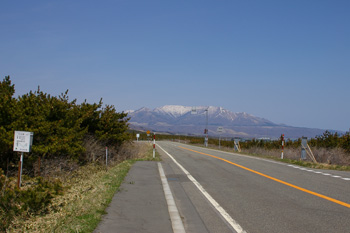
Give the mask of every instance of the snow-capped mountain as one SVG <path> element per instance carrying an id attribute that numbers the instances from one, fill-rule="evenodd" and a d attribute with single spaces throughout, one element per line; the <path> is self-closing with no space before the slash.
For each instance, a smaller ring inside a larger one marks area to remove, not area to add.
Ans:
<path id="1" fill-rule="evenodd" d="M 193 108 L 184 106 L 176 105 L 165 105 L 165 106 L 154 109 L 154 113 L 155 112 L 159 114 L 162 114 L 171 116 L 175 118 L 180 117 L 186 114 L 192 110 L 192 109 Z"/>
<path id="2" fill-rule="evenodd" d="M 177 105 L 166 105 L 152 110 L 145 107 L 135 111 L 126 111 L 131 118 L 129 122 L 132 128 L 144 130 L 150 130 L 160 132 L 183 134 L 202 135 L 206 126 L 207 112 L 208 110 L 208 123 L 209 135 L 218 136 L 217 128 L 220 126 L 224 128 L 224 132 L 219 134 L 224 136 L 241 137 L 278 137 L 283 133 L 287 135 L 289 134 L 289 138 L 295 138 L 303 136 L 313 137 L 322 134 L 325 130 L 294 127 L 276 124 L 266 119 L 254 116 L 244 112 L 235 113 L 221 107 L 209 106 L 192 107 Z"/>

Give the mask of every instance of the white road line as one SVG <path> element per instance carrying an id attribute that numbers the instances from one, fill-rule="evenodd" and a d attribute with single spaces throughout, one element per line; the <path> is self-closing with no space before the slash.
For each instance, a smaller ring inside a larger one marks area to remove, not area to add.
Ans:
<path id="1" fill-rule="evenodd" d="M 307 168 L 296 166 L 297 165 L 288 164 L 280 162 L 273 161 L 261 158 L 259 158 L 243 155 L 235 153 L 223 151 L 214 150 L 212 149 L 207 148 L 205 149 L 217 152 L 221 152 L 227 154 L 243 157 L 245 157 L 253 159 L 260 160 L 272 163 L 288 166 L 294 168 L 305 171 L 317 173 L 315 174 L 321 174 L 327 176 L 329 175 L 334 178 L 339 178 L 348 181 L 350 180 L 350 178 L 346 178 L 339 176 L 332 176 L 331 174 L 325 173 L 319 171 L 309 170 Z M 174 146 L 177 147 L 179 146 Z M 196 146 L 191 146 L 194 147 Z"/>
<path id="2" fill-rule="evenodd" d="M 335 178 L 339 178 L 345 180 L 350 180 L 350 178 L 344 178 L 341 176 L 333 175 L 331 174 L 318 171 L 305 169 L 305 168 L 292 165 L 287 165 L 287 166 L 295 168 L 301 170 L 311 172 L 318 174 L 324 175 L 325 176 L 329 176 Z"/>
<path id="3" fill-rule="evenodd" d="M 261 160 L 271 163 L 281 164 L 285 165 L 284 163 L 280 162 L 278 162 L 274 161 L 261 158 L 249 156 L 247 155 L 234 153 L 232 152 L 222 151 L 208 148 L 198 147 L 200 146 L 195 146 L 187 144 L 185 144 L 186 146 L 198 149 L 198 148 L 208 150 L 215 152 L 219 152 L 231 155 L 233 155 L 241 157 L 246 157 L 252 159 Z M 178 145 L 174 145 L 174 147 L 179 147 Z M 177 143 L 183 146 L 183 144 Z"/>
<path id="4" fill-rule="evenodd" d="M 172 155 L 171 155 L 160 146 L 157 143 L 157 147 L 164 151 L 174 162 L 187 176 L 189 180 L 191 180 L 194 184 L 201 192 L 213 206 L 221 215 L 234 230 L 238 233 L 243 233 L 245 232 L 242 228 L 216 201 L 211 196 L 202 186 L 183 166 L 176 161 Z"/>
<path id="5" fill-rule="evenodd" d="M 172 224 L 173 232 L 176 233 L 185 233 L 185 231 L 183 223 L 181 219 L 177 208 L 171 191 L 165 175 L 164 171 L 160 162 L 158 162 L 158 167 L 161 180 L 163 187 L 163 189 L 168 206 L 168 210 Z"/>

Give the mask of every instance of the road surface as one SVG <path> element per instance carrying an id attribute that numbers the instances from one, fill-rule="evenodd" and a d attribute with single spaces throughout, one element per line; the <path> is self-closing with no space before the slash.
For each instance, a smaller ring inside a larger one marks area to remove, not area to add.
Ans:
<path id="1" fill-rule="evenodd" d="M 163 167 L 177 207 L 185 228 L 186 232 L 285 232 L 328 232 L 350 232 L 350 172 L 310 169 L 258 158 L 231 153 L 228 153 L 171 142 L 157 142 L 157 151 L 161 154 Z"/>

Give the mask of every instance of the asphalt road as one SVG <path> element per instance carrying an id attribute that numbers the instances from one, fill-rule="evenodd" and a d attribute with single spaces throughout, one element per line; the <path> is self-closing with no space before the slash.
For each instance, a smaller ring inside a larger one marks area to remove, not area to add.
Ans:
<path id="1" fill-rule="evenodd" d="M 231 153 L 227 153 L 171 142 L 157 142 L 157 151 L 161 154 L 163 167 L 178 209 L 187 232 L 270 232 L 286 232 L 350 232 L 350 172 L 309 169 L 263 159 Z"/>

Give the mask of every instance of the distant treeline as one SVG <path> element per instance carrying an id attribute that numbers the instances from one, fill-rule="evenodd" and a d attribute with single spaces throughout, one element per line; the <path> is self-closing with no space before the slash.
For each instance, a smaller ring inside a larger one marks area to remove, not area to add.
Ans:
<path id="1" fill-rule="evenodd" d="M 337 133 L 332 133 L 328 131 L 324 131 L 323 135 L 317 136 L 308 140 L 308 144 L 312 147 L 321 148 L 330 148 L 328 149 L 336 148 L 340 148 L 350 154 L 350 136 L 349 132 L 342 135 L 340 135 Z M 279 140 L 262 140 L 254 138 L 250 140 L 244 140 L 240 141 L 240 147 L 243 149 L 249 149 L 255 147 L 263 148 L 269 150 L 276 149 L 280 149 L 282 144 L 282 134 Z M 162 135 L 160 134 L 156 136 L 158 140 L 184 140 L 192 144 L 204 144 L 204 137 L 195 136 L 167 135 Z M 299 148 L 301 145 L 301 137 L 297 140 L 293 140 L 287 139 L 285 142 L 285 148 Z M 221 146 L 225 147 L 234 148 L 234 144 L 233 139 L 228 140 L 226 139 L 220 141 Z M 219 146 L 219 139 L 209 137 L 209 144 L 215 145 Z M 146 140 L 146 135 L 141 133 L 140 136 L 141 140 Z M 135 138 L 135 132 L 133 136 Z"/>
<path id="2" fill-rule="evenodd" d="M 58 156 L 82 161 L 85 159 L 84 155 L 85 149 L 82 143 L 86 137 L 93 137 L 105 146 L 113 145 L 114 146 L 120 145 L 124 141 L 130 139 L 130 135 L 127 133 L 128 127 L 128 121 L 127 114 L 123 112 L 118 113 L 114 107 L 110 105 L 106 105 L 102 108 L 102 99 L 97 103 L 90 104 L 85 101 L 81 104 L 77 104 L 76 100 L 69 100 L 68 94 L 68 90 L 57 97 L 46 93 L 40 90 L 32 91 L 17 98 L 14 97 L 15 89 L 15 85 L 11 83 L 10 77 L 6 76 L 0 84 L 0 168 L 4 170 L 19 159 L 18 153 L 13 152 L 14 131 L 25 131 L 34 132 L 34 136 L 32 152 L 26 155 L 26 162 L 34 162 L 39 157 L 50 158 Z"/>

